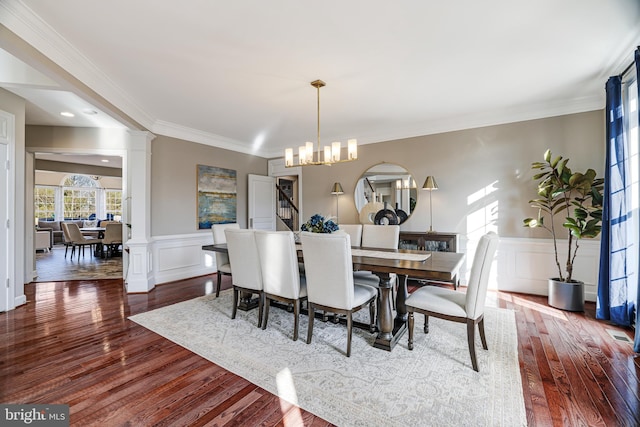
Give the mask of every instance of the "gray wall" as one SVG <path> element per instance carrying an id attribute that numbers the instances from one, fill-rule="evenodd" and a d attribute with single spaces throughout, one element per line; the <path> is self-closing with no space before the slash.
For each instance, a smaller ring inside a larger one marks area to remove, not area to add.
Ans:
<path id="1" fill-rule="evenodd" d="M 267 175 L 267 160 L 263 158 L 176 139 L 164 136 L 158 136 L 152 141 L 151 170 L 151 236 L 183 234 L 198 232 L 197 216 L 196 169 L 197 164 L 233 169 L 237 170 L 237 220 L 241 227 L 247 228 L 247 174 Z M 211 233 L 207 230 L 202 232 Z"/>
<path id="2" fill-rule="evenodd" d="M 467 233 L 474 231 L 479 225 L 495 222 L 502 237 L 549 237 L 545 231 L 525 229 L 522 225 L 523 218 L 537 215 L 527 202 L 536 196 L 535 184 L 532 180 L 531 161 L 541 161 L 545 150 L 550 147 L 554 154 L 570 158 L 569 166 L 574 170 L 594 168 L 600 177 L 603 173 L 605 124 L 603 110 L 418 137 L 360 146 L 358 161 L 330 166 L 303 167 L 303 207 L 306 218 L 314 213 L 335 215 L 335 197 L 329 193 L 334 181 L 340 181 L 346 193 L 339 198 L 340 223 L 356 223 L 360 220 L 354 204 L 353 194 L 358 177 L 369 167 L 382 162 L 396 163 L 411 171 L 419 188 L 428 175 L 434 175 L 440 188 L 432 193 L 434 230 Z M 427 230 L 429 226 L 429 195 L 427 190 L 419 190 L 416 211 L 401 228 L 405 230 L 418 231 Z"/>

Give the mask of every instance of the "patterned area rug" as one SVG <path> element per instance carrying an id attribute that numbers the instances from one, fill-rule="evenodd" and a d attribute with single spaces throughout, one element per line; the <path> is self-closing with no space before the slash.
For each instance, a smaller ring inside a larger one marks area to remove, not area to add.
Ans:
<path id="1" fill-rule="evenodd" d="M 390 426 L 394 425 L 447 426 L 525 426 L 526 419 L 517 352 L 517 337 L 514 312 L 505 309 L 487 308 L 485 322 L 489 351 L 484 351 L 477 337 L 479 373 L 472 370 L 466 339 L 466 325 L 430 318 L 430 334 L 422 333 L 423 316 L 417 316 L 414 350 L 408 351 L 406 334 L 392 352 L 377 349 L 372 346 L 374 335 L 354 327 L 351 358 L 346 357 L 346 326 L 315 320 L 312 344 L 306 345 L 307 317 L 301 314 L 300 339 L 292 342 L 293 314 L 272 306 L 267 330 L 257 328 L 257 311 L 239 312 L 236 320 L 230 320 L 232 294 L 230 290 L 221 293 L 220 298 L 210 295 L 129 317 L 130 319 L 265 389 L 339 426 Z M 366 321 L 369 311 L 365 309 L 360 317 Z"/>

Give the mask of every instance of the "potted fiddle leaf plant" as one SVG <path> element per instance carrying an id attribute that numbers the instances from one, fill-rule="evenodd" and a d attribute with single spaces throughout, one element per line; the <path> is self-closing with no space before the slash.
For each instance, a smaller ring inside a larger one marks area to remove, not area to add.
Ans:
<path id="1" fill-rule="evenodd" d="M 581 238 L 595 238 L 600 234 L 602 221 L 602 208 L 604 180 L 596 177 L 596 173 L 592 168 L 584 172 L 573 172 L 567 165 L 570 159 L 559 156 L 553 158 L 551 151 L 547 150 L 544 154 L 544 161 L 532 163 L 531 169 L 538 171 L 532 179 L 537 182 L 538 198 L 529 201 L 531 206 L 538 209 L 537 217 L 524 219 L 524 227 L 542 228 L 548 231 L 552 237 L 558 276 L 549 280 L 549 305 L 559 308 L 574 311 L 584 311 L 584 283 L 573 278 L 575 261 Z M 566 238 L 566 261 L 561 265 L 558 244 Z M 559 216 L 564 217 L 561 229 L 554 219 Z"/>

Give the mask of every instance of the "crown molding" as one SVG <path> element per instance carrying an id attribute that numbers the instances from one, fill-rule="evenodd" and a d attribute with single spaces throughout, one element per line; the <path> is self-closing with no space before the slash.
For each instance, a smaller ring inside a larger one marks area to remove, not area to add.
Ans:
<path id="1" fill-rule="evenodd" d="M 0 23 L 78 80 L 94 91 L 123 112 L 147 128 L 151 128 L 155 120 L 151 115 L 146 113 L 128 94 L 114 83 L 106 74 L 23 3 L 18 0 L 3 0 L 0 4 Z"/>
<path id="2" fill-rule="evenodd" d="M 261 157 L 266 157 L 263 151 L 254 149 L 247 143 L 207 132 L 173 123 L 161 120 L 157 120 L 151 129 L 154 133 L 211 146 Z"/>

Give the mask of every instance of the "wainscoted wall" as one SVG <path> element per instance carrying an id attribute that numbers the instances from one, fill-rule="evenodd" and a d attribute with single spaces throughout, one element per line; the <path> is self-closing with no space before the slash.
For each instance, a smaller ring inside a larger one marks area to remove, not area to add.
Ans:
<path id="1" fill-rule="evenodd" d="M 491 283 L 501 290 L 514 292 L 544 295 L 548 295 L 548 279 L 558 275 L 554 258 L 553 241 L 549 239 L 501 238 L 493 270 L 494 279 Z M 577 258 L 575 259 L 573 278 L 585 282 L 585 300 L 590 301 L 595 301 L 599 262 L 600 240 L 581 240 Z M 563 268 L 566 261 L 566 241 L 559 241 L 560 257 L 560 263 Z"/>
<path id="2" fill-rule="evenodd" d="M 215 257 L 213 253 L 201 250 L 203 245 L 213 244 L 212 232 L 202 232 L 190 234 L 163 236 L 155 236 L 152 243 L 153 273 L 155 284 L 159 284 L 208 274 L 216 273 Z"/>
<path id="3" fill-rule="evenodd" d="M 553 241 L 549 239 L 501 238 L 492 270 L 490 288 L 513 292 L 543 295 L 548 295 L 548 278 L 558 276 L 553 253 Z M 159 236 L 153 238 L 152 251 L 155 284 L 159 284 L 212 273 L 216 272 L 215 257 L 212 252 L 202 251 L 201 246 L 214 243 L 211 233 L 195 233 L 183 235 Z M 587 301 L 595 301 L 600 245 L 599 240 L 582 240 L 575 264 L 574 278 L 585 282 L 585 297 Z M 470 244 L 465 269 L 470 267 L 475 245 Z M 561 241 L 559 245 L 562 254 L 560 261 L 563 266 L 566 259 L 565 242 Z M 466 285 L 469 271 L 465 270 L 461 274 L 461 284 Z M 460 241 L 467 241 L 464 237 Z"/>

